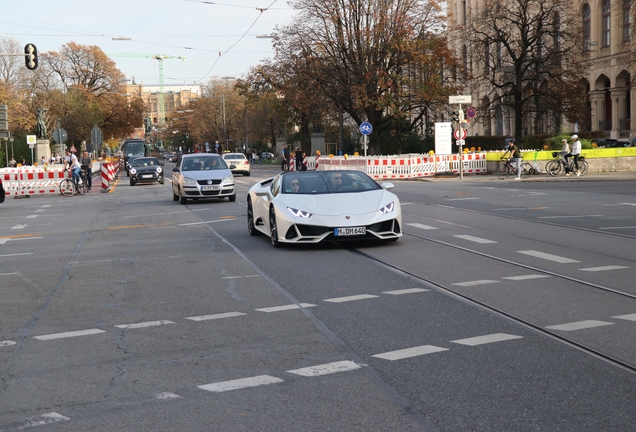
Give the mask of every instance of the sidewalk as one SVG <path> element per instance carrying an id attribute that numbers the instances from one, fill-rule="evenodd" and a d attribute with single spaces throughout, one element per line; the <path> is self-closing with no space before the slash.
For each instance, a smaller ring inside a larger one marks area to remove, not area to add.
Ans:
<path id="1" fill-rule="evenodd" d="M 636 171 L 622 171 L 618 172 L 603 172 L 599 173 L 589 172 L 584 176 L 580 177 L 573 175 L 569 176 L 561 175 L 554 177 L 544 173 L 524 177 L 520 182 L 556 182 L 579 181 L 615 181 L 636 180 Z M 515 182 L 513 175 L 503 180 L 499 180 L 496 174 L 465 174 L 461 180 L 459 175 L 440 175 L 436 176 L 415 178 L 413 179 L 405 179 L 405 181 L 444 182 Z M 281 172 L 279 164 L 264 165 L 254 164 L 251 170 L 258 171 L 269 171 L 274 175 Z M 384 181 L 396 181 L 400 179 L 388 179 Z"/>

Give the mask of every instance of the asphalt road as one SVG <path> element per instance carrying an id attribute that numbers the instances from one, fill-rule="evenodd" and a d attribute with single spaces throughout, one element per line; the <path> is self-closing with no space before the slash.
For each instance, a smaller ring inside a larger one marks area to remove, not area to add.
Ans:
<path id="1" fill-rule="evenodd" d="M 50 196 L 8 200 L 0 206 L 0 430 L 121 431 L 536 431 L 632 430 L 636 420 L 636 322 L 634 181 L 518 182 L 483 179 L 479 181 L 393 182 L 402 203 L 405 236 L 397 242 L 273 248 L 265 236 L 249 237 L 246 226 L 246 192 L 253 183 L 276 172 L 258 165 L 250 177 L 237 176 L 239 191 L 237 202 L 211 201 L 182 205 L 172 201 L 169 183 L 129 187 L 125 177 L 107 194 L 96 190 L 83 197 Z"/>

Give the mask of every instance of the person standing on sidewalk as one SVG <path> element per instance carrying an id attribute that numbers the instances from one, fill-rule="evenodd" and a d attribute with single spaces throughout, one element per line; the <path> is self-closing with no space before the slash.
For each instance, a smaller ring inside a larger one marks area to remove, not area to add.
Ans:
<path id="1" fill-rule="evenodd" d="M 87 151 L 84 151 L 82 156 L 80 160 L 81 169 L 87 173 L 87 187 L 90 192 L 92 185 L 92 172 L 93 162 L 91 157 Z"/>
<path id="2" fill-rule="evenodd" d="M 580 176 L 580 171 L 578 162 L 581 152 L 581 143 L 579 140 L 578 135 L 574 134 L 576 135 L 572 135 L 572 141 L 573 139 L 571 154 L 573 157 L 575 171 L 576 177 Z"/>

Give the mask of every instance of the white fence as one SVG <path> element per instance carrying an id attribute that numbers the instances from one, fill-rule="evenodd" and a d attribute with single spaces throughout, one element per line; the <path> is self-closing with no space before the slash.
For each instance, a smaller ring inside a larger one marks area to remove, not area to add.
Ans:
<path id="1" fill-rule="evenodd" d="M 365 172 L 374 179 L 406 179 L 433 176 L 438 173 L 450 172 L 459 173 L 460 163 L 463 163 L 463 174 L 487 174 L 486 152 L 462 154 L 461 159 L 458 154 L 448 155 L 437 155 L 431 156 L 418 154 L 388 156 L 348 157 L 341 156 L 333 157 L 320 157 L 317 170 L 357 170 Z"/>

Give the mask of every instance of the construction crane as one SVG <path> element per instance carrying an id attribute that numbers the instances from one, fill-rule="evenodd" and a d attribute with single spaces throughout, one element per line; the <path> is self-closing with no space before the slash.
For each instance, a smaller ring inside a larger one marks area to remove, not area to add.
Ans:
<path id="1" fill-rule="evenodd" d="M 164 97 L 163 74 L 163 59 L 177 59 L 186 60 L 186 56 L 174 56 L 159 54 L 128 53 L 107 53 L 108 56 L 113 57 L 143 58 L 151 58 L 158 61 L 159 71 L 159 124 L 163 124 L 165 121 L 165 106 Z"/>

